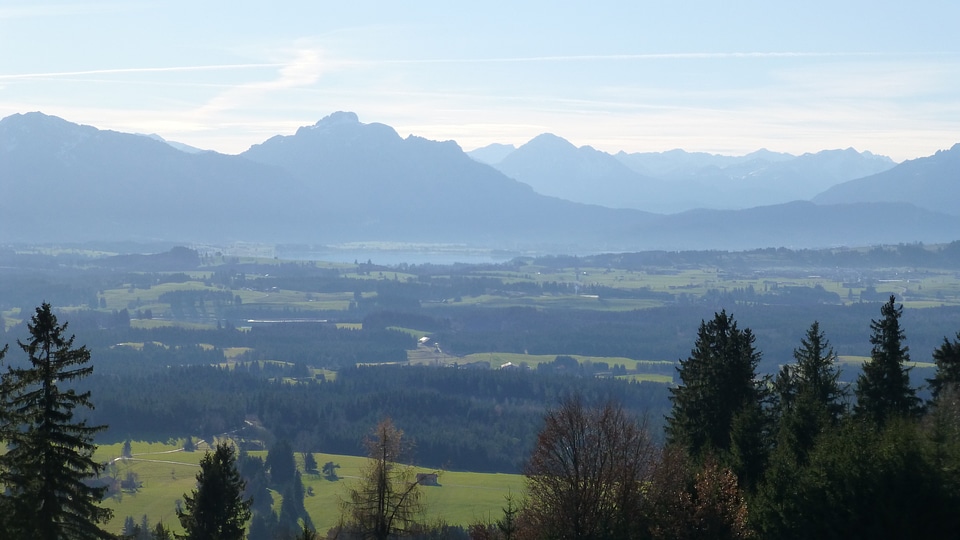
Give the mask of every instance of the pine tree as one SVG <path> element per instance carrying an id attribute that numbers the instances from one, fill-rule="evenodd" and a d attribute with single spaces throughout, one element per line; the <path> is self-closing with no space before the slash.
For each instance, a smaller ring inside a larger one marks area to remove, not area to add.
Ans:
<path id="1" fill-rule="evenodd" d="M 504 540 L 511 540 L 517 536 L 518 530 L 517 518 L 520 510 L 514 500 L 512 493 L 508 493 L 505 497 L 506 502 L 506 506 L 502 508 L 503 513 L 503 517 L 495 522 L 496 528 Z"/>
<path id="2" fill-rule="evenodd" d="M 174 536 L 166 526 L 160 520 L 154 528 L 152 532 L 152 540 L 174 540 Z"/>
<path id="3" fill-rule="evenodd" d="M 776 445 L 764 472 L 763 481 L 751 503 L 751 518 L 754 524 L 767 538 L 804 538 L 797 529 L 796 516 L 803 514 L 802 503 L 795 495 L 796 487 L 818 440 L 841 422 L 846 409 L 845 392 L 839 381 L 840 373 L 836 366 L 836 356 L 818 323 L 814 321 L 801 341 L 801 346 L 794 350 L 795 364 L 783 366 L 774 383 L 774 390 L 779 412 Z"/>
<path id="4" fill-rule="evenodd" d="M 48 303 L 38 307 L 28 326 L 30 341 L 17 343 L 29 358 L 29 367 L 9 368 L 2 376 L 3 433 L 8 450 L 0 459 L 0 481 L 8 491 L 3 496 L 10 527 L 5 538 L 56 540 L 63 538 L 80 539 L 105 539 L 114 537 L 100 528 L 113 515 L 110 510 L 98 506 L 107 489 L 87 483 L 99 474 L 103 466 L 93 459 L 95 434 L 107 426 L 90 426 L 84 421 L 75 421 L 74 415 L 76 408 L 92 408 L 89 392 L 60 388 L 59 383 L 69 383 L 92 373 L 89 351 L 85 347 L 73 348 L 74 336 L 66 337 L 67 323 L 60 326 Z"/>
<path id="5" fill-rule="evenodd" d="M 779 441 L 780 446 L 786 445 L 793 454 L 801 463 L 805 462 L 806 455 L 812 448 L 817 436 L 829 427 L 837 424 L 847 409 L 845 402 L 846 392 L 839 380 L 841 374 L 836 365 L 837 356 L 815 320 L 801 340 L 801 346 L 793 351 L 796 364 L 783 367 L 775 380 L 774 387 L 779 407 L 780 418 Z"/>
<path id="6" fill-rule="evenodd" d="M 245 484 L 236 467 L 236 455 L 233 447 L 226 443 L 219 443 L 213 454 L 207 452 L 200 462 L 201 469 L 197 476 L 197 488 L 189 495 L 184 495 L 183 509 L 177 511 L 178 518 L 186 533 L 182 538 L 186 540 L 243 540 L 246 523 L 251 517 L 251 501 L 242 499 Z"/>
<path id="7" fill-rule="evenodd" d="M 762 429 L 765 422 L 762 404 L 766 394 L 766 381 L 757 379 L 756 370 L 761 354 L 754 349 L 755 338 L 750 329 L 740 330 L 732 316 L 721 310 L 710 322 L 701 322 L 696 343 L 689 358 L 682 361 L 678 370 L 680 385 L 671 390 L 672 411 L 667 420 L 666 430 L 668 442 L 679 446 L 696 458 L 701 458 L 710 453 L 727 456 L 733 448 L 735 439 L 753 445 L 758 439 L 758 433 L 738 432 L 736 439 L 732 437 L 735 419 L 742 418 L 737 424 L 742 429 Z M 756 448 L 741 448 L 739 452 L 746 458 L 755 453 Z"/>
<path id="8" fill-rule="evenodd" d="M 960 382 L 960 332 L 952 342 L 945 337 L 943 344 L 933 352 L 933 357 L 936 367 L 935 377 L 927 380 L 932 393 L 933 400 L 937 401 L 943 394 L 950 392 L 957 393 Z"/>
<path id="9" fill-rule="evenodd" d="M 915 416 L 921 412 L 919 400 L 910 384 L 909 371 L 904 365 L 909 359 L 908 348 L 902 344 L 906 336 L 900 326 L 903 307 L 895 305 L 895 296 L 891 295 L 888 302 L 881 307 L 882 319 L 870 321 L 872 333 L 870 341 L 873 346 L 870 360 L 863 365 L 863 372 L 858 378 L 856 389 L 857 403 L 855 409 L 857 416 L 872 421 L 879 426 L 885 424 L 889 419 L 899 416 Z"/>
<path id="10" fill-rule="evenodd" d="M 318 464 L 312 452 L 303 452 L 302 455 L 304 462 L 304 472 L 316 474 L 318 468 Z"/>

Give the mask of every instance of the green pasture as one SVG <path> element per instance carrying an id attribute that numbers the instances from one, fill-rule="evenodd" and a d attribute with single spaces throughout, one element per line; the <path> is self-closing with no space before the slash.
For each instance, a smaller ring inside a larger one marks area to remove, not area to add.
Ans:
<path id="1" fill-rule="evenodd" d="M 650 382 L 666 384 L 670 384 L 674 382 L 673 377 L 669 375 L 650 373 L 636 373 L 638 374 L 619 375 L 614 378 L 618 379 L 639 382 Z"/>
<path id="2" fill-rule="evenodd" d="M 151 443 L 137 441 L 132 443 L 132 458 L 122 460 L 122 443 L 100 446 L 95 456 L 99 461 L 109 463 L 108 472 L 123 480 L 129 472 L 135 474 L 143 486 L 138 492 L 122 492 L 105 500 L 103 506 L 114 511 L 113 519 L 105 526 L 108 531 L 120 533 L 126 516 L 132 516 L 139 522 L 141 515 L 147 515 L 152 524 L 161 520 L 176 532 L 183 532 L 175 513 L 177 499 L 182 501 L 184 493 L 189 493 L 196 485 L 195 477 L 199 469 L 199 462 L 204 454 L 205 445 L 199 445 L 196 452 L 182 452 L 182 442 Z"/>
<path id="3" fill-rule="evenodd" d="M 624 357 L 601 357 L 578 355 L 569 355 L 582 364 L 589 362 L 593 363 L 606 362 L 611 368 L 616 364 L 624 365 L 626 369 L 634 374 L 638 380 L 657 380 L 661 382 L 671 382 L 673 377 L 660 375 L 664 368 L 670 368 L 674 365 L 674 361 L 637 360 Z M 447 364 L 455 362 L 462 364 L 477 362 L 488 362 L 494 370 L 507 363 L 522 367 L 534 369 L 540 364 L 553 362 L 557 355 L 532 355 L 520 353 L 489 352 L 471 354 L 461 357 L 455 357 L 447 356 Z"/>
<path id="4" fill-rule="evenodd" d="M 532 296 L 510 295 L 496 295 L 490 294 L 471 297 L 467 296 L 462 297 L 460 302 L 452 304 L 465 306 L 478 305 L 489 307 L 531 307 L 555 309 L 585 309 L 627 311 L 637 309 L 643 309 L 662 306 L 664 302 L 642 299 L 603 299 L 594 295 L 574 294 L 555 294 Z M 424 308 L 449 304 L 435 304 L 423 303 Z"/>
<path id="5" fill-rule="evenodd" d="M 228 347 L 223 350 L 224 356 L 227 360 L 234 360 L 239 357 L 248 352 L 253 351 L 253 349 L 249 347 Z"/>
<path id="6" fill-rule="evenodd" d="M 439 486 L 425 486 L 421 488 L 425 498 L 425 518 L 429 521 L 443 520 L 450 524 L 465 526 L 480 520 L 486 520 L 491 516 L 495 519 L 501 517 L 506 495 L 519 494 L 523 491 L 523 477 L 519 475 L 439 471 Z M 303 474 L 304 488 L 313 488 L 314 495 L 305 497 L 305 506 L 318 531 L 324 532 L 338 523 L 343 501 L 348 499 L 350 487 L 358 478 L 366 459 L 361 457 L 315 454 L 315 459 L 321 466 L 329 461 L 339 464 L 338 474 L 339 480 L 331 481 L 318 474 Z M 416 472 L 438 472 L 433 470 L 417 468 Z M 275 502 L 279 500 L 279 495 L 274 494 Z M 302 458 L 297 454 L 298 463 Z"/>
<path id="7" fill-rule="evenodd" d="M 618 298 L 603 298 L 590 294 L 589 286 L 595 285 L 630 291 L 645 288 L 653 292 L 680 295 L 702 296 L 712 290 L 723 292 L 752 288 L 760 296 L 788 287 L 817 287 L 838 294 L 842 303 L 859 302 L 859 295 L 870 283 L 880 296 L 894 293 L 903 297 L 906 307 L 921 308 L 960 304 L 960 276 L 948 271 L 907 269 L 888 269 L 876 271 L 889 279 L 867 279 L 856 286 L 846 286 L 839 279 L 785 270 L 738 274 L 707 266 L 697 268 L 632 270 L 585 267 L 554 269 L 529 264 L 518 269 L 480 270 L 470 275 L 480 277 L 495 277 L 505 282 L 556 283 L 581 286 L 579 291 L 538 295 L 511 294 L 486 294 L 472 297 L 464 296 L 454 305 L 500 307 L 533 307 L 547 309 L 583 309 L 621 311 L 659 307 L 671 301 Z M 323 293 L 283 290 L 257 291 L 238 289 L 229 292 L 238 296 L 245 305 L 272 309 L 291 308 L 302 312 L 321 311 L 346 311 L 353 300 L 353 292 Z M 169 306 L 158 302 L 159 296 L 165 292 L 180 290 L 199 290 L 222 291 L 221 287 L 205 285 L 202 280 L 208 276 L 207 271 L 186 272 L 197 280 L 183 283 L 163 283 L 144 289 L 127 286 L 102 291 L 108 310 L 132 309 L 152 310 L 155 317 L 170 317 Z M 399 271 L 377 271 L 369 273 L 345 272 L 344 277 L 362 279 L 405 280 L 418 279 L 413 275 Z M 312 264 L 356 271 L 355 265 Z M 138 321 L 136 325 L 147 328 L 165 323 Z M 11 313 L 3 320 L 8 327 L 17 322 Z M 424 303 L 424 308 L 448 304 L 444 304 Z"/>
<path id="8" fill-rule="evenodd" d="M 101 296 L 106 300 L 106 309 L 115 310 L 128 309 L 131 305 L 135 305 L 140 309 L 163 310 L 167 306 L 158 302 L 159 296 L 166 292 L 186 290 L 195 290 L 222 291 L 220 287 L 206 286 L 202 281 L 189 281 L 181 283 L 165 283 L 154 285 L 146 289 L 131 286 L 127 287 L 104 290 Z"/>
<path id="9" fill-rule="evenodd" d="M 870 360 L 869 356 L 840 355 L 838 358 L 838 362 L 842 365 L 844 364 L 858 367 Z M 932 362 L 911 361 L 904 363 L 904 366 L 911 368 L 918 368 L 925 369 L 923 368 L 935 369 L 936 365 Z"/>
<path id="10" fill-rule="evenodd" d="M 295 308 L 302 311 L 341 310 L 347 310 L 351 301 L 353 301 L 353 294 L 348 292 L 330 293 L 305 292 L 281 289 L 268 291 L 241 291 L 241 299 L 244 305 L 273 308 L 284 307 Z"/>
<path id="11" fill-rule="evenodd" d="M 204 330 L 215 328 L 215 323 L 202 323 L 182 321 L 154 319 L 131 319 L 130 323 L 131 328 L 146 329 L 150 329 L 166 327 L 176 327 L 185 329 Z"/>
<path id="12" fill-rule="evenodd" d="M 397 326 L 390 326 L 386 328 L 389 330 L 393 330 L 405 333 L 411 336 L 416 339 L 419 339 L 430 334 L 429 332 L 408 328 L 401 327 Z"/>
<path id="13" fill-rule="evenodd" d="M 132 442 L 132 458 L 121 459 L 122 443 L 100 446 L 95 459 L 110 463 L 110 472 L 122 479 L 132 472 L 143 485 L 138 492 L 124 492 L 105 501 L 102 505 L 113 510 L 115 515 L 105 528 L 112 532 L 121 532 L 125 516 L 133 516 L 138 523 L 142 515 L 147 515 L 151 525 L 161 520 L 176 533 L 183 532 L 175 513 L 177 501 L 195 488 L 199 462 L 208 447 L 203 442 L 195 452 L 182 452 L 182 441 L 162 443 Z M 423 486 L 426 508 L 425 520 L 430 521 L 441 519 L 450 524 L 463 525 L 500 518 L 507 494 L 519 495 L 523 489 L 523 477 L 519 475 L 439 471 L 439 486 Z M 339 478 L 332 481 L 316 473 L 303 473 L 303 483 L 308 492 L 304 504 L 318 531 L 324 532 L 338 523 L 343 501 L 348 499 L 349 489 L 359 476 L 366 458 L 318 453 L 313 456 L 320 465 L 331 461 L 341 466 L 336 470 Z M 274 507 L 278 509 L 283 497 L 273 492 Z M 302 456 L 296 453 L 299 467 L 303 471 Z M 415 472 L 438 472 L 433 470 L 417 468 Z M 265 458 L 267 452 L 250 452 Z"/>
<path id="14" fill-rule="evenodd" d="M 336 323 L 336 328 L 341 329 L 345 329 L 362 330 L 362 323 Z"/>

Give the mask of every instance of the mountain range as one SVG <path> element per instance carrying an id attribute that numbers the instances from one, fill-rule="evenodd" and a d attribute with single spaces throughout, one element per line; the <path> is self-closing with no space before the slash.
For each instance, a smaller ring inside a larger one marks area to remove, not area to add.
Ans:
<path id="1" fill-rule="evenodd" d="M 561 137 L 550 134 L 542 134 L 512 151 L 506 145 L 493 145 L 468 152 L 477 160 L 488 163 L 507 175 L 530 185 L 539 193 L 580 202 L 618 208 L 633 208 L 659 213 L 672 213 L 701 208 L 724 209 L 742 209 L 809 199 L 836 185 L 889 170 L 897 164 L 890 158 L 852 149 L 823 151 L 799 156 L 762 150 L 742 156 L 726 156 L 677 150 L 653 153 L 618 153 L 613 155 L 585 146 L 578 148 Z"/>
<path id="2" fill-rule="evenodd" d="M 905 163 L 853 182 L 867 182 L 855 190 L 859 198 L 827 188 L 815 202 L 787 202 L 738 210 L 690 210 L 669 214 L 591 204 L 538 193 L 534 187 L 467 155 L 454 141 L 436 142 L 414 136 L 400 137 L 392 127 L 377 123 L 361 123 L 355 114 L 340 111 L 292 134 L 275 136 L 238 155 L 180 150 L 155 137 L 101 130 L 39 113 L 18 114 L 0 120 L 0 243 L 51 243 L 110 241 L 213 243 L 248 242 L 323 245 L 362 241 L 438 243 L 564 253 L 658 249 L 743 249 L 757 247 L 815 247 L 910 242 L 945 242 L 960 238 L 960 214 L 949 208 L 932 208 L 919 203 L 928 200 L 950 200 L 955 193 L 959 147 Z M 714 167 L 726 174 L 762 160 L 768 170 L 792 162 L 792 171 L 802 171 L 801 163 L 833 160 L 840 164 L 884 159 L 847 150 L 793 157 L 761 152 L 752 157 L 730 158 L 675 152 L 669 155 L 606 154 L 586 147 L 578 149 L 556 136 L 542 136 L 517 149 L 498 148 L 504 170 L 523 170 L 522 150 L 560 148 L 565 154 L 552 169 L 556 177 L 577 167 L 596 181 L 628 183 L 639 178 L 651 194 L 663 191 L 662 179 L 668 172 Z M 917 188 L 889 197 L 863 198 L 874 182 L 902 182 L 905 177 L 912 185 L 941 191 L 933 194 L 916 193 Z M 833 181 L 808 177 L 810 186 Z"/>

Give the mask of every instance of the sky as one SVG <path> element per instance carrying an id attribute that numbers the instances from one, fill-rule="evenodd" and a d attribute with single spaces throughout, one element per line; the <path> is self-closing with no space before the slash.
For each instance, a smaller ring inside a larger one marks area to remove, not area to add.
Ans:
<path id="1" fill-rule="evenodd" d="M 0 0 L 0 117 L 34 110 L 103 129 L 150 134 L 223 153 L 238 153 L 275 135 L 287 135 L 336 111 L 355 111 L 363 122 L 388 124 L 402 134 L 458 142 L 466 151 L 493 143 L 521 144 L 546 131 L 605 152 L 656 152 L 675 148 L 739 156 L 761 148 L 796 154 L 851 147 L 905 160 L 929 155 L 960 142 L 960 2 L 954 1 L 664 1 L 362 1 L 101 1 Z"/>

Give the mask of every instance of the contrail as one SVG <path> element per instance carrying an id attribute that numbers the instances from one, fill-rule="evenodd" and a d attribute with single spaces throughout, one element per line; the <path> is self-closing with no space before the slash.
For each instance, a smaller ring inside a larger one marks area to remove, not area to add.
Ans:
<path id="1" fill-rule="evenodd" d="M 0 80 L 16 80 L 38 78 L 51 78 L 86 75 L 146 73 L 181 72 L 238 70 L 279 67 L 287 65 L 281 63 L 256 63 L 252 64 L 232 64 L 196 66 L 160 67 L 103 69 L 94 70 L 72 71 L 0 75 Z"/>
<path id="2" fill-rule="evenodd" d="M 574 55 L 518 57 L 480 58 L 435 59 L 388 60 L 372 61 L 368 63 L 386 64 L 449 63 L 508 63 L 539 62 L 567 62 L 609 60 L 649 60 L 672 59 L 717 59 L 740 58 L 806 58 L 829 57 L 873 56 L 879 53 L 861 52 L 755 52 L 707 52 L 673 53 L 618 54 L 608 55 Z M 367 63 L 362 61 L 350 63 Z"/>

